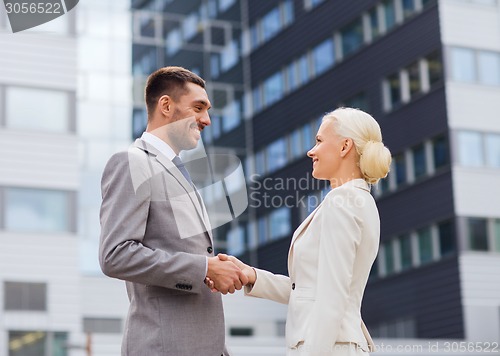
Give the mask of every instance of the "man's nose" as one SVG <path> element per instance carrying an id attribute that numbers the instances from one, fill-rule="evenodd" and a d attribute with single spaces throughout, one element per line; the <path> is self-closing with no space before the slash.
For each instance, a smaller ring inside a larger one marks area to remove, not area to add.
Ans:
<path id="1" fill-rule="evenodd" d="M 211 121 L 210 116 L 207 111 L 207 113 L 203 114 L 199 119 L 199 124 L 200 122 L 203 126 L 207 126 L 211 125 Z"/>

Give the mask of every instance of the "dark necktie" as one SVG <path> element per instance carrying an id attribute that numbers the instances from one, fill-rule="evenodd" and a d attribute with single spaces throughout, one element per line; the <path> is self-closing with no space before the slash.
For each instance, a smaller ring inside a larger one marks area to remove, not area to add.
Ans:
<path id="1" fill-rule="evenodd" d="M 193 183 L 189 173 L 185 167 L 184 163 L 182 161 L 179 156 L 175 156 L 172 160 L 172 161 L 183 175 L 190 184 L 191 185 L 193 185 Z"/>

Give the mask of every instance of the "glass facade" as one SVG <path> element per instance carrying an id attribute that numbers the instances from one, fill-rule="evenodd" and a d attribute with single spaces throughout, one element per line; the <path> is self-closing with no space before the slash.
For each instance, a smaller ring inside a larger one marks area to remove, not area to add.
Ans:
<path id="1" fill-rule="evenodd" d="M 468 238 L 469 244 L 469 249 L 477 251 L 488 251 L 489 249 L 488 236 L 487 219 L 479 218 L 468 218 L 468 228 L 469 234 Z"/>
<path id="2" fill-rule="evenodd" d="M 313 63 L 314 71 L 316 75 L 320 75 L 333 66 L 335 61 L 334 48 L 333 39 L 328 39 L 321 43 L 312 50 Z"/>
<path id="3" fill-rule="evenodd" d="M 272 241 L 279 238 L 287 237 L 291 232 L 291 218 L 290 209 L 286 207 L 283 207 L 276 209 L 270 213 L 269 217 L 270 225 L 270 237 Z"/>
<path id="4" fill-rule="evenodd" d="M 64 332 L 26 331 L 9 331 L 8 333 L 9 351 L 8 356 L 68 356 L 68 334 Z"/>
<path id="5" fill-rule="evenodd" d="M 413 160 L 414 174 L 415 178 L 419 178 L 423 176 L 427 173 L 426 158 L 425 149 L 424 145 L 419 145 L 412 149 L 413 155 Z"/>
<path id="6" fill-rule="evenodd" d="M 417 231 L 418 240 L 419 252 L 420 263 L 426 263 L 432 261 L 433 257 L 433 250 L 432 237 L 430 228 L 424 228 Z"/>

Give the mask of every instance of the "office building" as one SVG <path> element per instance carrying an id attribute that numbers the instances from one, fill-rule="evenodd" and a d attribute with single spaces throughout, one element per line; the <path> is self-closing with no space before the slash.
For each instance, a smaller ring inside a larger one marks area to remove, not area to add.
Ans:
<path id="1" fill-rule="evenodd" d="M 119 26 L 119 21 L 112 21 L 102 13 L 106 8 L 102 1 L 88 1 L 67 14 L 36 28 L 12 34 L 2 5 L 0 15 L 0 236 L 2 246 L 0 257 L 0 354 L 11 356 L 68 356 L 92 355 L 103 356 L 119 354 L 122 328 L 127 306 L 126 294 L 122 283 L 95 274 L 96 253 L 90 254 L 98 239 L 99 178 L 104 163 L 98 159 L 107 151 L 110 155 L 120 145 L 126 147 L 129 141 L 130 111 L 127 107 L 120 113 L 110 108 L 111 99 L 102 95 L 117 93 L 116 89 L 102 86 L 103 66 L 89 50 L 100 50 L 97 46 L 103 43 L 96 39 L 96 33 L 102 34 L 106 27 Z M 125 2 L 124 10 L 125 32 L 131 33 L 127 20 L 129 9 Z M 119 61 L 110 59 L 104 67 Z M 89 61 L 88 54 L 92 54 L 95 60 Z M 128 76 L 128 66 L 125 62 L 125 72 Z M 88 56 L 78 55 L 85 50 Z M 116 3 L 111 10 L 118 11 Z M 126 41 L 124 54 L 129 46 Z"/>
<path id="2" fill-rule="evenodd" d="M 362 311 L 366 324 L 376 338 L 461 339 L 487 341 L 499 340 L 500 334 L 500 207 L 498 203 L 500 171 L 500 127 L 496 118 L 500 109 L 500 5 L 497 0 L 372 0 L 368 1 L 290 0 L 255 1 L 235 0 L 152 1 L 136 0 L 132 2 L 134 14 L 133 61 L 135 104 L 133 123 L 135 137 L 142 132 L 146 121 L 142 96 L 145 77 L 156 68 L 166 65 L 182 65 L 202 75 L 208 81 L 207 90 L 213 104 L 212 125 L 202 133 L 206 150 L 234 152 L 243 160 L 248 184 L 249 208 L 241 217 L 217 230 L 220 250 L 239 256 L 251 264 L 279 273 L 286 273 L 287 251 L 293 231 L 318 203 L 329 187 L 311 178 L 311 161 L 304 155 L 314 144 L 314 136 L 323 114 L 339 106 L 358 107 L 371 113 L 381 125 L 385 143 L 394 155 L 390 176 L 371 189 L 377 201 L 381 218 L 381 245 L 366 292 Z"/>

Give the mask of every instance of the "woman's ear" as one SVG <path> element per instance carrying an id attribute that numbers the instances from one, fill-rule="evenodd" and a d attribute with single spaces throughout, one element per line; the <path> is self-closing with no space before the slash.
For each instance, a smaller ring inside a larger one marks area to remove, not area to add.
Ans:
<path id="1" fill-rule="evenodd" d="M 344 138 L 342 144 L 341 153 L 340 151 L 341 157 L 345 157 L 351 150 L 354 144 L 353 140 L 349 138 Z"/>

